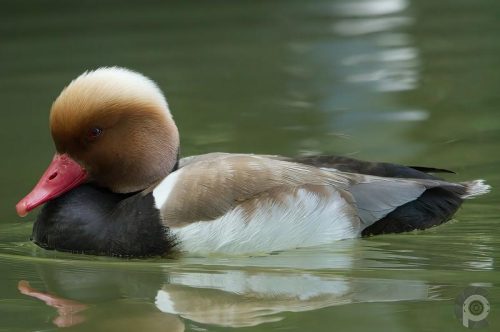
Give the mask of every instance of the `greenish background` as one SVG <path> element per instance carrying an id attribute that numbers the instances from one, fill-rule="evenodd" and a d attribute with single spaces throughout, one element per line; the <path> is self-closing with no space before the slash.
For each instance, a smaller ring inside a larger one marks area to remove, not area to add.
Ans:
<path id="1" fill-rule="evenodd" d="M 454 299 L 469 285 L 481 286 L 490 293 L 489 331 L 500 327 L 499 191 L 466 203 L 453 222 L 424 232 L 342 241 L 326 246 L 253 257 L 186 257 L 175 260 L 134 261 L 47 252 L 28 242 L 35 213 L 22 220 L 15 215 L 14 204 L 30 190 L 52 157 L 53 149 L 48 129 L 48 111 L 53 100 L 68 82 L 85 70 L 114 65 L 129 67 L 152 77 L 165 91 L 181 133 L 183 155 L 220 151 L 284 154 L 333 153 L 367 159 L 448 168 L 458 173 L 446 177 L 455 181 L 482 178 L 498 189 L 500 158 L 500 2 L 492 0 L 170 1 L 1 1 L 0 20 L 0 202 L 0 331 L 56 330 L 57 310 L 18 292 L 16 283 L 25 279 L 39 290 L 87 304 L 86 311 L 62 317 L 73 324 L 67 331 L 183 331 L 221 331 L 239 328 L 249 331 L 289 330 L 294 331 L 458 331 L 464 328 L 454 314 Z M 161 312 L 154 299 L 162 288 L 170 297 L 170 307 Z"/>

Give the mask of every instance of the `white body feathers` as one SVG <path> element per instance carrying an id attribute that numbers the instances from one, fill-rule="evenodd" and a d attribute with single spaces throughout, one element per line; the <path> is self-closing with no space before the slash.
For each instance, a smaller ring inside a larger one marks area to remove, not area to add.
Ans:
<path id="1" fill-rule="evenodd" d="M 246 216 L 243 209 L 237 207 L 216 220 L 196 222 L 182 227 L 172 227 L 170 231 L 180 243 L 181 250 L 194 253 L 218 253 L 237 254 L 266 252 L 301 247 L 313 246 L 330 243 L 336 240 L 358 237 L 361 231 L 358 217 L 350 213 L 351 209 L 345 200 L 341 198 L 338 192 L 332 191 L 331 196 L 325 199 L 303 189 L 299 189 L 296 195 L 291 195 L 281 204 L 266 204 L 262 206 L 250 217 Z"/>

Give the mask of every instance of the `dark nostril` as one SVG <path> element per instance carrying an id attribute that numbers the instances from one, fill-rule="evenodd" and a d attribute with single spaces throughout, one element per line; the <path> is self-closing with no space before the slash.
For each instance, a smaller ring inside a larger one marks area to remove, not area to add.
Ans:
<path id="1" fill-rule="evenodd" d="M 53 180 L 57 175 L 59 173 L 56 172 L 52 174 L 51 174 L 49 178 L 49 180 Z"/>

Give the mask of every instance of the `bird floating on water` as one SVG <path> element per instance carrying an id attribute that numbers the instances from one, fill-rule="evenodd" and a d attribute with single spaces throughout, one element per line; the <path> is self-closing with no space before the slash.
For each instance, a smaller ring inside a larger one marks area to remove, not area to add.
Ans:
<path id="1" fill-rule="evenodd" d="M 38 206 L 45 204 L 34 225 L 32 240 L 43 248 L 90 254 L 136 257 L 170 254 L 174 252 L 243 254 L 266 252 L 325 244 L 338 240 L 385 233 L 396 233 L 432 227 L 451 219 L 463 200 L 487 193 L 491 188 L 481 180 L 456 183 L 441 180 L 430 173 L 442 171 L 438 169 L 369 162 L 343 157 L 325 155 L 294 158 L 275 155 L 212 153 L 179 159 L 179 133 L 163 93 L 151 79 L 125 68 L 107 67 L 84 73 L 70 83 L 53 103 L 50 114 L 50 129 L 57 152 L 48 168 L 32 191 L 16 205 L 17 212 L 22 217 Z"/>

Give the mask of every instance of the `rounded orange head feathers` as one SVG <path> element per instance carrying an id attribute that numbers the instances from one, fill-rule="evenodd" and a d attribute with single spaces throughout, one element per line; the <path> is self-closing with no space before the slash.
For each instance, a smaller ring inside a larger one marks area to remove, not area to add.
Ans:
<path id="1" fill-rule="evenodd" d="M 145 189 L 164 178 L 175 167 L 179 145 L 179 134 L 171 115 L 165 97 L 155 83 L 141 74 L 122 68 L 110 67 L 84 73 L 69 84 L 53 103 L 50 115 L 50 128 L 57 152 L 54 160 L 31 193 L 18 203 L 16 207 L 19 215 L 24 215 L 37 206 L 69 190 L 84 181 L 92 181 L 115 192 L 122 193 L 133 192 Z"/>

